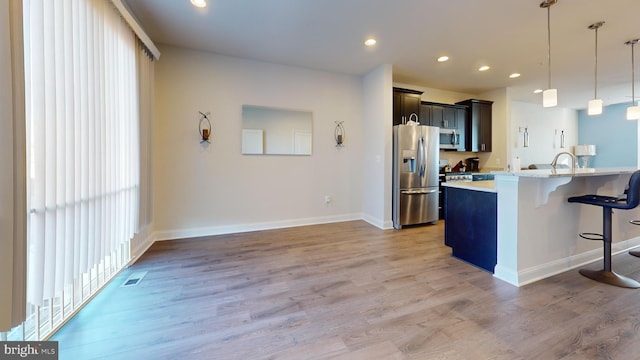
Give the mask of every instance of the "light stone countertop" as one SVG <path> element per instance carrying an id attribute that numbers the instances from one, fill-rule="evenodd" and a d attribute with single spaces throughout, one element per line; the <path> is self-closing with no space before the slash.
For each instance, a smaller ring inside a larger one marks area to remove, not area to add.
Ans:
<path id="1" fill-rule="evenodd" d="M 556 169 L 547 169 L 523 170 L 512 172 L 491 172 L 497 176 L 513 176 L 537 178 L 568 177 L 600 176 L 607 175 L 629 174 L 639 170 L 633 167 L 613 167 L 611 168 L 582 168 L 572 169 L 568 168 Z"/>
<path id="2" fill-rule="evenodd" d="M 480 181 L 456 182 L 457 181 L 449 182 L 443 182 L 442 185 L 447 187 L 458 188 L 467 190 L 471 190 L 489 192 L 496 192 L 495 186 L 494 184 L 494 180 L 484 180 Z"/>
<path id="3" fill-rule="evenodd" d="M 582 177 L 612 175 L 630 174 L 638 170 L 633 167 L 613 167 L 611 168 L 597 168 L 559 169 L 548 169 L 526 170 L 522 170 L 514 172 L 506 172 L 496 171 L 490 172 L 496 176 L 506 176 L 511 177 L 515 176 L 533 178 L 551 178 L 574 177 Z M 495 186 L 494 180 L 487 180 L 485 181 L 455 182 L 446 182 L 442 183 L 443 186 L 452 187 L 463 189 L 490 192 L 497 192 Z"/>

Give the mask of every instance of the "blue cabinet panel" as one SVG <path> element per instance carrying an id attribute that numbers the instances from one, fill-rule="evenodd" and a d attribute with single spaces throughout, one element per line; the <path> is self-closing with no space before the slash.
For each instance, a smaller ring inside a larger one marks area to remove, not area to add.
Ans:
<path id="1" fill-rule="evenodd" d="M 445 245 L 451 247 L 453 256 L 493 273 L 497 260 L 497 193 L 446 187 L 445 192 Z"/>

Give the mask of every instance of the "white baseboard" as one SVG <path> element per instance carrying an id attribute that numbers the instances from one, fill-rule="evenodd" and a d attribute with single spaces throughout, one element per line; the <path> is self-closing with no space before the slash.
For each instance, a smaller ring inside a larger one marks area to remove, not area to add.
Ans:
<path id="1" fill-rule="evenodd" d="M 602 261 L 603 257 L 602 249 L 599 248 L 543 264 L 533 267 L 517 271 L 517 274 L 510 269 L 503 268 L 496 264 L 494 271 L 494 276 L 515 286 L 522 286 L 557 274 L 577 268 L 596 261 Z M 628 240 L 612 243 L 612 255 L 614 255 L 625 252 L 635 247 L 640 246 L 640 237 L 636 237 Z"/>
<path id="2" fill-rule="evenodd" d="M 136 262 L 140 257 L 143 254 L 150 248 L 155 241 L 154 234 L 151 230 L 153 226 L 152 225 L 148 225 L 138 233 L 131 241 L 131 245 L 130 252 L 131 258 L 126 266 L 129 266 Z"/>
<path id="3" fill-rule="evenodd" d="M 500 265 L 501 264 L 497 264 L 494 269 L 494 277 L 516 286 L 522 285 L 518 282 L 519 277 L 518 273 L 513 271 L 510 269 Z"/>
<path id="4" fill-rule="evenodd" d="M 385 221 L 382 219 L 370 216 L 369 214 L 363 214 L 361 219 L 372 225 L 384 230 L 393 228 L 393 224 L 392 221 Z"/>
<path id="5" fill-rule="evenodd" d="M 183 229 L 156 231 L 153 237 L 155 241 L 173 240 L 178 239 L 218 235 L 275 229 L 302 226 L 322 224 L 349 221 L 358 220 L 362 220 L 364 216 L 360 213 L 348 214 L 336 216 L 319 217 L 298 219 L 278 221 L 247 224 L 239 224 L 224 226 L 219 226 L 190 229 Z"/>

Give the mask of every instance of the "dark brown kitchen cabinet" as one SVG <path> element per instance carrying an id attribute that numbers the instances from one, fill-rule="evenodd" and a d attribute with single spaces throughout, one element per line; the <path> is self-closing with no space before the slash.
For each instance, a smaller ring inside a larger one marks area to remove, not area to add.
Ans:
<path id="1" fill-rule="evenodd" d="M 443 107 L 439 105 L 432 104 L 431 107 L 431 117 L 429 125 L 439 127 L 443 127 L 443 123 L 444 115 Z"/>
<path id="2" fill-rule="evenodd" d="M 466 106 L 456 106 L 455 111 L 457 122 L 457 127 L 456 129 L 459 135 L 459 139 L 457 151 L 466 151 L 466 118 L 468 110 Z"/>
<path id="3" fill-rule="evenodd" d="M 443 128 L 448 128 L 454 124 L 455 120 L 447 111 L 447 117 L 445 120 L 445 104 L 434 103 L 430 102 L 426 102 L 422 101 L 420 106 L 421 118 L 421 124 Z"/>
<path id="4" fill-rule="evenodd" d="M 420 117 L 420 105 L 422 92 L 413 90 L 393 87 L 393 125 L 403 124 L 411 120 L 417 121 L 421 124 L 426 124 Z M 413 113 L 415 116 L 411 117 Z"/>
<path id="5" fill-rule="evenodd" d="M 432 107 L 421 102 L 419 114 L 420 124 L 421 125 L 430 125 L 432 124 L 431 120 L 432 116 Z"/>
<path id="6" fill-rule="evenodd" d="M 479 152 L 492 152 L 492 101 L 473 99 L 469 99 L 455 104 L 468 106 L 466 118 L 466 140 L 465 145 L 466 151 Z"/>
<path id="7" fill-rule="evenodd" d="M 445 106 L 441 109 L 443 110 L 442 123 L 441 127 L 447 129 L 457 129 L 458 127 L 457 123 L 456 110 L 454 107 Z"/>
<path id="8" fill-rule="evenodd" d="M 443 139 L 450 137 L 455 137 L 455 142 L 456 148 L 445 148 L 448 150 L 465 151 L 465 127 L 467 107 L 462 105 L 455 105 L 422 101 L 420 107 L 420 123 L 441 128 L 441 141 L 448 141 Z"/>
<path id="9" fill-rule="evenodd" d="M 425 121 L 421 118 L 421 124 L 439 127 L 443 129 L 460 130 L 461 126 L 464 122 L 466 107 L 458 105 L 445 104 L 422 101 L 420 107 L 422 116 L 426 116 Z"/>

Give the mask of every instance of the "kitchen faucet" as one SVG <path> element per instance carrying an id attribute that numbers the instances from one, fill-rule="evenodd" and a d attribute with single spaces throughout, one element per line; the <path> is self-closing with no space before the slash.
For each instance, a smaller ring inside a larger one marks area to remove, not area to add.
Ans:
<path id="1" fill-rule="evenodd" d="M 561 155 L 565 154 L 570 156 L 572 160 L 571 167 L 574 171 L 577 166 L 577 159 L 575 155 L 573 153 L 569 152 L 561 152 L 556 155 L 551 163 L 551 165 L 555 170 L 556 164 L 557 166 L 557 161 L 560 156 Z"/>

